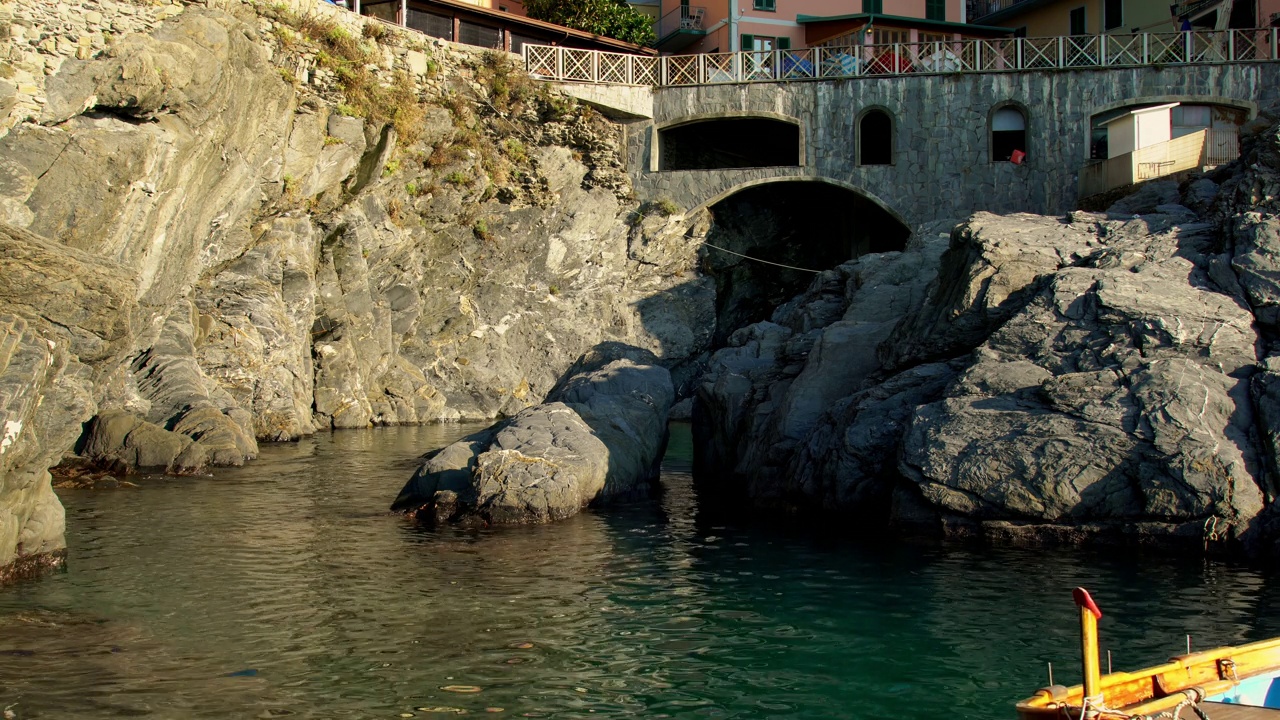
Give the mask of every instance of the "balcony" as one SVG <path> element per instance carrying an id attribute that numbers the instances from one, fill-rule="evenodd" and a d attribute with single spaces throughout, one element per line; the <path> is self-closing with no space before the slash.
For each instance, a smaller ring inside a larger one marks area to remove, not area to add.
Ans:
<path id="1" fill-rule="evenodd" d="M 973 23 L 986 16 L 1024 2 L 1029 0 L 965 0 L 968 4 L 968 22 Z"/>
<path id="2" fill-rule="evenodd" d="M 704 21 L 706 8 L 682 5 L 662 16 L 658 21 L 656 30 L 657 40 L 655 47 L 662 52 L 677 52 L 706 36 Z"/>

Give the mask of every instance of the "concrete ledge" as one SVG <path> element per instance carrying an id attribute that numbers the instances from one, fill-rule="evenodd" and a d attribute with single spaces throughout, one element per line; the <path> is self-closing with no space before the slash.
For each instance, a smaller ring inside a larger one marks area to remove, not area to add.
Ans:
<path id="1" fill-rule="evenodd" d="M 646 86 L 608 85 L 584 83 L 556 83 L 557 87 L 567 94 L 598 109 L 606 116 L 617 120 L 653 119 L 653 88 Z"/>

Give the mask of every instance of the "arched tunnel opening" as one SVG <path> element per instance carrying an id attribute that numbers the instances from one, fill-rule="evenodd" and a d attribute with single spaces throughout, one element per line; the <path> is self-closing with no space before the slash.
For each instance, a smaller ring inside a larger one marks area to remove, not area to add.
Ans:
<path id="1" fill-rule="evenodd" d="M 791 166 L 800 166 L 799 126 L 793 123 L 766 118 L 729 118 L 700 121 L 659 130 L 660 160 L 659 169 L 664 171 Z"/>
<path id="2" fill-rule="evenodd" d="M 716 280 L 717 326 L 713 347 L 722 347 L 733 332 L 747 325 L 771 318 L 774 309 L 805 290 L 814 278 L 814 270 L 826 270 L 865 254 L 902 250 L 911 232 L 899 219 L 865 196 L 841 187 L 817 181 L 793 181 L 764 184 L 742 190 L 710 206 L 713 219 L 702 253 L 703 270 Z"/>

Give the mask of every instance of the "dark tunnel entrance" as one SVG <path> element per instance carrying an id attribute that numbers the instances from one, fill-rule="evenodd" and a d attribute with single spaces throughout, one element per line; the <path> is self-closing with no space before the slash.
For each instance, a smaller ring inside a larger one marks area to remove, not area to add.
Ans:
<path id="1" fill-rule="evenodd" d="M 660 171 L 790 166 L 800 166 L 799 126 L 792 123 L 765 118 L 729 118 L 695 122 L 660 130 Z"/>
<path id="2" fill-rule="evenodd" d="M 855 192 L 826 183 L 810 181 L 774 182 L 742 190 L 710 207 L 714 219 L 706 243 L 721 249 L 706 247 L 701 251 L 704 271 L 716 280 L 717 326 L 714 345 L 721 348 L 735 329 L 770 318 L 775 308 L 802 292 L 814 278 L 814 273 L 766 264 L 760 260 L 806 269 L 825 270 L 865 254 L 902 250 L 911 231 L 878 204 Z"/>

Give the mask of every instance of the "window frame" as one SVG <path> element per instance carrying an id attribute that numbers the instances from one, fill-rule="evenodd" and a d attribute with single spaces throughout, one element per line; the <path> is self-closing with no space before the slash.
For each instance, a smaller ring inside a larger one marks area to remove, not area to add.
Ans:
<path id="1" fill-rule="evenodd" d="M 988 161 L 993 164 L 1013 162 L 1009 158 L 997 159 L 996 154 L 996 132 L 1019 132 L 1017 131 L 995 131 L 994 126 L 995 118 L 1000 111 L 1008 109 L 1014 110 L 1021 115 L 1023 124 L 1022 135 L 1022 147 L 1014 148 L 1022 151 L 1028 157 L 1032 156 L 1027 146 L 1031 135 L 1031 116 L 1026 106 L 1018 102 L 1010 100 L 993 105 L 989 112 L 987 128 L 988 142 Z"/>
<path id="2" fill-rule="evenodd" d="M 870 13 L 883 14 L 883 0 L 862 0 L 862 13 Z"/>
<path id="3" fill-rule="evenodd" d="M 753 10 L 767 12 L 776 12 L 776 0 L 753 0 Z"/>
<path id="4" fill-rule="evenodd" d="M 1087 6 L 1083 5 L 1068 11 L 1069 36 L 1079 36 L 1088 34 L 1088 23 Z M 1075 32 L 1074 27 L 1074 22 L 1077 12 L 1081 20 L 1081 28 L 1080 32 Z"/>
<path id="5" fill-rule="evenodd" d="M 1102 0 L 1103 26 L 1103 33 L 1124 26 L 1124 0 Z M 1111 23 L 1109 19 L 1111 15 L 1110 8 L 1115 7 L 1116 11 L 1115 14 L 1116 18 L 1114 23 Z M 1111 3 L 1114 1 L 1114 7 Z"/>
<path id="6" fill-rule="evenodd" d="M 925 0 L 925 19 L 946 22 L 946 0 Z"/>

